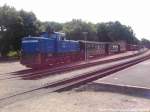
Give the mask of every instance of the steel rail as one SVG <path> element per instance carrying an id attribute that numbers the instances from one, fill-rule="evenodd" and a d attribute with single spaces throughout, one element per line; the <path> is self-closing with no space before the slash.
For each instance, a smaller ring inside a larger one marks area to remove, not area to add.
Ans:
<path id="1" fill-rule="evenodd" d="M 42 86 L 31 90 L 25 91 L 21 93 L 16 94 L 11 96 L 5 97 L 0 99 L 0 106 L 1 104 L 1 103 L 6 102 L 8 103 L 10 101 L 14 98 L 16 98 L 20 96 L 22 96 L 29 93 L 32 94 L 32 92 L 35 93 L 33 92 L 38 92 L 40 90 L 48 88 L 49 89 L 47 93 L 52 92 L 60 92 L 66 90 L 71 89 L 80 85 L 85 84 L 89 82 L 93 81 L 106 76 L 119 71 L 124 69 L 141 62 L 146 60 L 149 59 L 150 59 L 150 54 L 142 57 L 140 57 L 136 58 L 132 60 L 121 63 L 111 66 L 109 66 L 103 69 L 100 69 L 93 71 L 82 74 L 72 77 L 65 79 L 60 80 L 42 85 Z"/>

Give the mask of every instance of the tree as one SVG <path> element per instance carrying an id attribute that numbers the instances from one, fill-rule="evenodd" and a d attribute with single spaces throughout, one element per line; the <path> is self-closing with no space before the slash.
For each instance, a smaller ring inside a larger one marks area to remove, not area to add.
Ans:
<path id="1" fill-rule="evenodd" d="M 96 25 L 97 27 L 97 35 L 99 39 L 99 41 L 111 42 L 118 41 L 122 41 L 122 40 L 127 42 L 128 43 L 132 44 L 136 44 L 140 41 L 135 37 L 135 35 L 131 27 L 127 26 L 121 24 L 121 23 L 117 21 L 115 22 L 100 23 Z"/>
<path id="2" fill-rule="evenodd" d="M 8 50 L 12 50 L 13 48 L 12 42 L 15 37 L 16 29 L 19 29 L 16 27 L 20 27 L 21 19 L 19 16 L 19 15 L 15 9 L 15 8 L 7 6 L 7 5 L 2 6 L 4 7 L 0 7 L 0 30 L 1 28 L 0 33 L 1 37 L 0 42 L 0 52 L 2 56 L 4 56 L 10 51 Z"/>
<path id="3" fill-rule="evenodd" d="M 64 31 L 67 35 L 68 39 L 77 40 L 84 40 L 83 32 L 87 32 L 87 40 L 97 40 L 96 35 L 96 28 L 94 24 L 90 23 L 83 22 L 82 20 L 78 20 L 74 19 L 70 22 L 68 22 L 63 25 L 63 33 Z"/>
<path id="4" fill-rule="evenodd" d="M 47 29 L 49 27 L 55 31 L 58 32 L 58 31 L 62 31 L 63 25 L 59 23 L 55 22 L 41 22 L 40 29 L 42 32 L 45 32 Z"/>
<path id="5" fill-rule="evenodd" d="M 108 36 L 109 30 L 108 28 L 109 28 L 107 24 L 105 23 L 99 23 L 95 26 L 97 26 L 97 34 L 99 41 L 106 42 L 110 42 L 113 40 Z"/>
<path id="6" fill-rule="evenodd" d="M 17 51 L 19 53 L 20 48 L 21 44 L 21 38 L 30 35 L 37 35 L 35 34 L 39 33 L 38 25 L 39 25 L 35 15 L 31 12 L 26 12 L 22 10 L 20 11 L 16 11 L 14 7 L 10 7 L 6 5 L 2 6 L 4 7 L 0 7 L 0 40 L 0 52 L 2 56 L 6 56 L 9 51 L 12 50 Z"/>
<path id="7" fill-rule="evenodd" d="M 22 20 L 24 34 L 25 36 L 32 35 L 34 36 L 35 35 L 39 33 L 40 31 L 39 27 L 41 23 L 39 22 L 41 21 L 38 21 L 34 13 L 32 12 L 27 12 L 23 10 L 19 11 L 19 14 Z"/>
<path id="8" fill-rule="evenodd" d="M 141 44 L 148 48 L 150 48 L 150 41 L 144 38 L 141 39 Z"/>

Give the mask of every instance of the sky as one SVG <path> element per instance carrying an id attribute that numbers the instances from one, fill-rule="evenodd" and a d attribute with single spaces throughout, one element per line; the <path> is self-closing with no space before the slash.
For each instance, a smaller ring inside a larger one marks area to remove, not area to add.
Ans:
<path id="1" fill-rule="evenodd" d="M 88 22 L 98 23 L 98 22 L 119 21 L 123 24 L 130 26 L 131 26 L 135 33 L 137 38 L 141 39 L 142 38 L 146 38 L 150 40 L 150 0 L 0 0 L 0 6 L 2 6 L 5 4 L 12 6 L 13 6 L 18 10 L 23 9 L 27 11 L 31 11 L 35 13 L 38 19 L 42 21 L 48 21 L 65 22 L 70 21 L 73 19 L 81 19 Z"/>

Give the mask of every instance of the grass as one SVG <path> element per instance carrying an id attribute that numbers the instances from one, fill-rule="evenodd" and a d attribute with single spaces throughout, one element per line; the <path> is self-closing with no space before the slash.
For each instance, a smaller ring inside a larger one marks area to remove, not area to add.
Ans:
<path id="1" fill-rule="evenodd" d="M 19 57 L 19 53 L 18 55 L 17 51 L 11 51 L 6 55 L 9 57 Z"/>

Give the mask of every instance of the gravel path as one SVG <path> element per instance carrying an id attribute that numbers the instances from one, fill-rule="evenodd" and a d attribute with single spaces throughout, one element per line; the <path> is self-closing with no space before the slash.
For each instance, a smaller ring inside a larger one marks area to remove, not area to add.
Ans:
<path id="1" fill-rule="evenodd" d="M 1 75 L 8 73 L 15 72 L 21 70 L 25 70 L 26 68 L 26 67 L 21 65 L 19 61 L 11 61 L 13 62 L 8 62 L 0 63 L 0 75 L 3 74 Z"/>
<path id="2" fill-rule="evenodd" d="M 118 109 L 119 111 L 120 112 L 122 110 L 123 112 L 125 111 L 129 112 L 130 111 L 138 112 L 138 111 L 142 112 L 146 112 L 150 111 L 150 100 L 147 99 L 130 96 L 125 95 L 121 94 L 105 92 L 84 91 L 80 92 L 70 91 L 69 92 L 59 93 L 51 93 L 51 94 L 40 97 L 35 97 L 31 99 L 24 101 L 18 102 L 0 109 L 0 112 L 106 112 L 110 111 L 117 112 Z"/>

